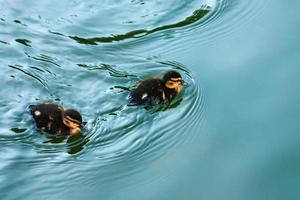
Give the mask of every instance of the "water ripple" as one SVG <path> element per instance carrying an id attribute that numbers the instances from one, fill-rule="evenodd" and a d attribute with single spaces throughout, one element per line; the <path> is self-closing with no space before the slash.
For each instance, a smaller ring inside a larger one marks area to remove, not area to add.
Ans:
<path id="1" fill-rule="evenodd" d="M 264 7 L 268 5 L 268 1 L 251 1 L 241 2 L 233 0 L 219 0 L 214 10 L 211 15 L 208 19 L 202 23 L 200 29 L 195 32 L 191 32 L 190 34 L 199 34 L 199 37 L 197 37 L 197 43 L 202 44 L 214 44 L 217 39 L 229 37 L 231 36 L 233 31 L 240 30 L 240 26 L 247 26 L 248 23 L 254 21 L 252 19 L 260 15 L 263 11 Z"/>
<path id="2" fill-rule="evenodd" d="M 6 9 L 0 24 L 5 24 L 5 32 L 0 33 L 0 48 L 5 49 L 6 60 L 1 63 L 5 66 L 0 80 L 3 87 L 0 91 L 0 110 L 0 141 L 3 148 L 0 169 L 6 171 L 13 167 L 17 170 L 26 167 L 31 171 L 10 182 L 10 175 L 3 177 L 8 183 L 5 189 L 10 192 L 15 185 L 23 185 L 22 180 L 36 180 L 41 176 L 46 183 L 42 184 L 25 185 L 20 190 L 20 196 L 28 196 L 28 192 L 39 191 L 43 194 L 56 193 L 59 197 L 67 179 L 93 187 L 99 184 L 97 178 L 105 182 L 128 176 L 141 171 L 143 167 L 161 158 L 169 151 L 180 147 L 193 140 L 199 133 L 192 131 L 192 127 L 198 126 L 202 121 L 204 105 L 203 89 L 187 65 L 160 57 L 160 51 L 172 51 L 176 40 L 183 41 L 185 36 L 200 30 L 206 30 L 220 14 L 220 4 L 214 5 L 208 1 L 184 1 L 176 0 L 164 2 L 158 1 L 127 1 L 123 0 L 118 3 L 105 2 L 106 7 L 96 2 L 59 1 L 28 2 L 25 10 L 22 3 L 7 2 L 7 6 L 13 9 Z M 179 71 L 189 84 L 171 104 L 159 106 L 149 110 L 139 107 L 127 106 L 127 95 L 139 80 L 154 76 L 161 76 L 166 71 L 172 69 Z M 72 137 L 54 137 L 37 131 L 30 115 L 26 111 L 26 107 L 30 104 L 44 101 L 53 101 L 65 107 L 78 109 L 82 114 L 85 127 L 79 135 Z M 122 8 L 130 3 L 129 11 Z M 163 38 L 174 38 L 167 41 Z M 49 11 L 49 6 L 55 10 Z M 165 41 L 170 44 L 164 46 Z"/>
<path id="3" fill-rule="evenodd" d="M 38 134 L 32 124 L 27 128 L 31 122 L 29 114 L 24 113 L 23 116 L 26 115 L 25 121 L 21 116 L 17 117 L 22 120 L 23 125 L 19 124 L 20 126 L 9 128 L 15 134 L 2 134 L 0 138 L 8 144 L 18 142 L 29 145 L 33 145 L 38 154 L 46 155 L 49 154 L 57 154 L 63 152 L 80 156 L 84 153 L 85 155 L 90 154 L 87 158 L 81 157 L 85 161 L 96 156 L 101 165 L 106 164 L 118 163 L 125 159 L 151 159 L 151 154 L 156 157 L 160 155 L 155 153 L 158 148 L 162 154 L 170 147 L 189 139 L 185 136 L 180 134 L 181 130 L 187 129 L 199 120 L 199 113 L 201 113 L 202 97 L 201 93 L 195 84 L 189 70 L 183 65 L 176 62 L 153 60 L 145 60 L 149 63 L 138 66 L 134 66 L 130 69 L 126 68 L 126 73 L 124 69 L 115 69 L 112 71 L 111 67 L 101 65 L 98 67 L 81 64 L 88 74 L 92 70 L 108 71 L 110 78 L 116 84 L 111 88 L 118 88 L 117 92 L 113 89 L 102 91 L 107 96 L 101 100 L 106 102 L 98 112 L 88 114 L 95 117 L 86 122 L 86 128 L 79 136 L 67 138 L 63 137 L 59 138 L 55 137 L 42 137 L 42 135 Z M 150 65 L 154 65 L 148 75 L 158 74 L 171 68 L 181 71 L 189 85 L 175 101 L 170 105 L 165 105 L 149 111 L 145 110 L 141 107 L 126 107 L 126 97 L 128 94 L 128 89 L 134 85 L 136 81 L 142 79 L 145 75 L 145 69 Z M 6 115 L 7 118 L 11 118 L 16 112 L 12 112 L 10 116 Z M 137 69 L 135 74 L 128 73 L 134 69 Z M 107 102 L 114 97 L 115 101 Z M 125 81 L 125 85 L 120 83 Z M 93 108 L 83 110 L 93 110 Z M 94 102 L 93 105 L 98 105 Z M 108 75 L 101 75 L 104 77 Z M 115 82 L 119 80 L 122 82 Z"/>

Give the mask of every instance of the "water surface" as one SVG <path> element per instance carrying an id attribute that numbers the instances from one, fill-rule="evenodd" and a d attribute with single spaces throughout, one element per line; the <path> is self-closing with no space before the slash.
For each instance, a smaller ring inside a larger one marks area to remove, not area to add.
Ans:
<path id="1" fill-rule="evenodd" d="M 300 177 L 299 142 L 298 138 L 299 126 L 299 59 L 300 47 L 298 2 L 294 0 L 287 2 L 280 1 L 196 0 L 186 1 L 174 0 L 166 1 L 154 0 L 88 1 L 40 1 L 0 0 L 0 51 L 1 55 L 0 94 L 0 145 L 0 195 L 1 199 L 80 199 L 85 198 L 100 199 L 299 199 Z M 152 76 L 158 76 L 170 69 L 178 70 L 189 84 L 175 101 L 170 104 L 148 111 L 140 107 L 126 107 L 127 92 L 141 79 Z M 78 109 L 82 113 L 85 124 L 85 130 L 77 137 L 63 138 L 50 137 L 36 130 L 26 110 L 27 104 L 52 100 L 66 107 Z"/>

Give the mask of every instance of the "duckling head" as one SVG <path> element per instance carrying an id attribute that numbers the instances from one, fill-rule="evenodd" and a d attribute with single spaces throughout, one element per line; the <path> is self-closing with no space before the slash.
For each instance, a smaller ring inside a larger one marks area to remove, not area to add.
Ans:
<path id="1" fill-rule="evenodd" d="M 181 88 L 184 83 L 184 81 L 181 76 L 177 71 L 171 70 L 172 71 L 168 71 L 164 74 L 163 79 L 163 81 L 166 87 L 170 89 L 173 89 L 177 91 L 177 94 L 181 89 Z"/>
<path id="2" fill-rule="evenodd" d="M 70 128 L 70 132 L 72 136 L 73 135 L 77 134 L 80 130 L 82 126 L 82 118 L 79 112 L 75 110 L 71 109 L 66 109 L 68 110 L 64 110 L 63 117 L 63 122 L 66 126 Z"/>

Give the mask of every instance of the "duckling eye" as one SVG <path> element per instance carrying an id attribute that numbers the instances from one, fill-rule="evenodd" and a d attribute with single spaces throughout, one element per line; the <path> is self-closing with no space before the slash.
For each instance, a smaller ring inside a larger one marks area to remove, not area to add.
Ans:
<path id="1" fill-rule="evenodd" d="M 173 86 L 175 83 L 173 81 L 169 81 L 168 85 L 169 84 L 171 86 Z"/>
<path id="2" fill-rule="evenodd" d="M 175 82 L 170 80 L 171 81 L 167 81 L 166 85 L 168 88 L 172 88 L 176 87 L 176 83 Z"/>

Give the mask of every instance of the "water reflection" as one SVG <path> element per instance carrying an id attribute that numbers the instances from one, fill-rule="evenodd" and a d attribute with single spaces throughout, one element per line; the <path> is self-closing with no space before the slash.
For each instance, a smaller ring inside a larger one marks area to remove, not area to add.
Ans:
<path id="1" fill-rule="evenodd" d="M 184 27 L 194 23 L 198 21 L 208 14 L 211 10 L 211 7 L 207 6 L 203 6 L 203 7 L 199 9 L 194 11 L 192 15 L 179 22 L 172 24 L 165 25 L 155 28 L 149 30 L 143 29 L 131 31 L 127 33 L 123 34 L 115 35 L 108 37 L 102 37 L 86 38 L 75 36 L 69 36 L 70 38 L 75 40 L 76 41 L 81 44 L 95 45 L 98 43 L 108 43 L 130 39 L 143 37 L 150 34 L 167 30 L 172 29 Z"/>
<path id="2" fill-rule="evenodd" d="M 15 41 L 26 46 L 31 47 L 30 43 L 32 42 L 26 39 L 16 39 Z"/>
<path id="3" fill-rule="evenodd" d="M 46 134 L 46 136 L 47 140 L 42 143 L 46 144 L 63 144 L 67 145 L 65 147 L 66 152 L 70 154 L 76 154 L 83 150 L 84 149 L 86 144 L 89 142 L 89 138 L 83 133 L 79 133 L 79 134 L 72 136 L 66 137 L 68 136 L 59 136 L 61 137 L 56 136 L 52 136 L 48 134 Z"/>

